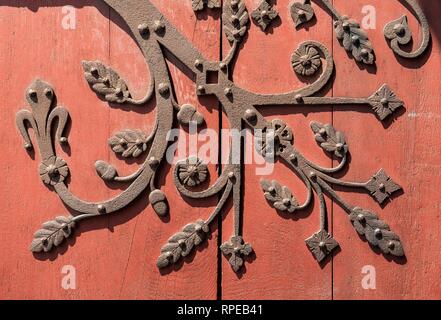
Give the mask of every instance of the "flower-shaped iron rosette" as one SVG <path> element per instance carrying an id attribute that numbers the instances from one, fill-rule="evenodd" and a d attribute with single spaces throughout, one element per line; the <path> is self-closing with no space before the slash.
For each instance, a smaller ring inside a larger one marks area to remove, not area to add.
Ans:
<path id="1" fill-rule="evenodd" d="M 318 50 L 311 45 L 301 45 L 295 52 L 292 56 L 291 60 L 294 71 L 299 75 L 304 76 L 312 76 L 318 71 L 322 64 Z"/>
<path id="2" fill-rule="evenodd" d="M 54 186 L 55 185 L 62 182 L 66 179 L 69 174 L 69 170 L 66 162 L 62 159 L 55 156 L 53 156 L 48 159 L 42 161 L 39 168 L 40 177 L 45 184 Z"/>
<path id="3" fill-rule="evenodd" d="M 197 186 L 202 183 L 207 179 L 208 175 L 208 169 L 206 165 L 201 160 L 196 157 L 190 157 L 186 159 L 177 163 L 176 168 L 177 166 L 178 177 L 181 183 L 188 187 L 193 187 Z"/>

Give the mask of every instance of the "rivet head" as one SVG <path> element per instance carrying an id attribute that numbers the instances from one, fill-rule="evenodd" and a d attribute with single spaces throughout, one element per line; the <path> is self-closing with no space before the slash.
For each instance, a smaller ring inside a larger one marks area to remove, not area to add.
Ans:
<path id="1" fill-rule="evenodd" d="M 273 193 L 275 192 L 275 188 L 272 186 L 271 185 L 268 189 L 268 192 Z"/>
<path id="2" fill-rule="evenodd" d="M 59 141 L 61 144 L 67 144 L 68 142 L 68 138 L 66 137 L 61 137 Z"/>
<path id="3" fill-rule="evenodd" d="M 268 11 L 264 10 L 262 11 L 261 12 L 261 16 L 263 17 L 267 17 L 268 15 Z"/>
<path id="4" fill-rule="evenodd" d="M 49 176 L 54 177 L 58 176 L 59 172 L 57 167 L 54 165 L 49 165 L 46 170 L 49 175 Z"/>
<path id="5" fill-rule="evenodd" d="M 27 143 L 25 145 L 24 143 L 24 148 L 27 150 L 32 150 L 32 148 L 33 148 L 31 144 Z"/>
<path id="6" fill-rule="evenodd" d="M 298 157 L 294 154 L 291 154 L 289 157 L 291 161 L 295 161 L 297 158 Z"/>
<path id="7" fill-rule="evenodd" d="M 353 44 L 358 44 L 360 39 L 359 36 L 355 35 L 354 34 L 351 38 Z"/>
<path id="8" fill-rule="evenodd" d="M 309 177 L 312 178 L 316 178 L 316 173 L 313 171 L 312 170 L 309 174 Z"/>
<path id="9" fill-rule="evenodd" d="M 248 121 L 252 121 L 256 120 L 257 116 L 257 115 L 255 111 L 251 109 L 247 109 L 245 113 L 245 119 Z"/>
<path id="10" fill-rule="evenodd" d="M 384 191 L 386 188 L 385 184 L 383 183 L 382 182 L 379 186 L 379 189 L 382 191 Z"/>
<path id="11" fill-rule="evenodd" d="M 357 219 L 360 223 L 361 222 L 365 221 L 365 216 L 363 214 L 359 214 L 357 215 Z"/>
<path id="12" fill-rule="evenodd" d="M 234 23 L 238 23 L 239 22 L 239 18 L 235 15 L 232 15 L 231 17 L 231 21 Z"/>
<path id="13" fill-rule="evenodd" d="M 238 5 L 238 0 L 232 0 L 231 3 L 230 3 L 233 8 L 236 8 Z"/>
<path id="14" fill-rule="evenodd" d="M 323 136 L 326 134 L 326 129 L 325 128 L 321 128 L 319 131 L 319 133 L 322 137 Z"/>
<path id="15" fill-rule="evenodd" d="M 377 238 L 381 238 L 382 237 L 382 233 L 381 229 L 377 228 L 374 230 L 374 233 Z"/>
<path id="16" fill-rule="evenodd" d="M 185 245 L 185 240 L 184 239 L 180 239 L 178 242 L 178 244 L 180 247 L 184 247 Z"/>
<path id="17" fill-rule="evenodd" d="M 367 57 L 369 53 L 370 52 L 366 49 L 364 47 L 361 51 L 361 55 L 364 57 Z"/>
<path id="18" fill-rule="evenodd" d="M 283 203 L 285 206 L 289 206 L 291 204 L 291 200 L 288 198 L 284 198 L 283 201 Z"/>
<path id="19" fill-rule="evenodd" d="M 226 96 L 231 96 L 232 94 L 232 89 L 228 87 L 229 88 L 225 88 L 224 93 Z"/>
<path id="20" fill-rule="evenodd" d="M 53 93 L 52 89 L 48 88 L 47 87 L 44 91 L 44 94 L 49 98 L 51 98 L 53 94 Z"/>
<path id="21" fill-rule="evenodd" d="M 198 233 L 199 232 L 202 230 L 202 226 L 198 224 L 196 224 L 195 229 Z"/>
<path id="22" fill-rule="evenodd" d="M 219 67 L 221 70 L 225 70 L 227 68 L 227 64 L 223 62 L 222 61 L 219 65 Z"/>
<path id="23" fill-rule="evenodd" d="M 164 96 L 168 95 L 169 91 L 169 86 L 165 83 L 160 83 L 158 88 L 159 92 L 162 95 L 160 96 Z"/>
<path id="24" fill-rule="evenodd" d="M 160 33 L 164 31 L 165 27 L 164 23 L 162 21 L 158 20 L 157 19 L 154 23 L 154 30 L 156 33 Z"/>
<path id="25" fill-rule="evenodd" d="M 380 102 L 381 102 L 382 105 L 388 105 L 388 99 L 386 98 L 382 98 Z"/>
<path id="26" fill-rule="evenodd" d="M 399 23 L 394 25 L 393 29 L 395 33 L 395 34 L 400 35 L 402 35 L 404 33 L 405 29 L 404 25 Z"/>
<path id="27" fill-rule="evenodd" d="M 391 251 L 392 250 L 395 248 L 395 243 L 393 241 L 389 241 L 388 243 L 388 247 Z"/>
<path id="28" fill-rule="evenodd" d="M 93 66 L 90 70 L 90 73 L 95 76 L 98 76 L 98 69 L 94 67 Z"/>
<path id="29" fill-rule="evenodd" d="M 199 85 L 197 88 L 197 94 L 200 95 L 204 94 L 205 92 L 205 87 L 203 85 Z"/>
<path id="30" fill-rule="evenodd" d="M 340 143 L 337 143 L 336 146 L 337 150 L 341 151 L 344 147 L 344 144 Z"/>
<path id="31" fill-rule="evenodd" d="M 28 91 L 28 95 L 32 98 L 36 98 L 37 96 L 37 92 L 35 90 L 31 89 Z"/>
<path id="32" fill-rule="evenodd" d="M 301 94 L 297 94 L 295 97 L 295 99 L 298 103 L 302 103 L 303 101 L 303 96 Z"/>
<path id="33" fill-rule="evenodd" d="M 97 209 L 99 213 L 105 213 L 106 211 L 106 209 L 104 205 L 101 204 L 97 206 Z"/>
<path id="34" fill-rule="evenodd" d="M 141 35 L 144 36 L 148 34 L 149 32 L 149 28 L 147 24 L 145 23 L 138 25 L 138 29 Z"/>
<path id="35" fill-rule="evenodd" d="M 347 22 L 343 22 L 342 26 L 345 31 L 351 30 L 350 29 L 350 24 Z"/>
<path id="36" fill-rule="evenodd" d="M 235 173 L 234 172 L 230 172 L 229 171 L 228 176 L 230 180 L 235 178 Z"/>
<path id="37" fill-rule="evenodd" d="M 306 12 L 304 10 L 301 10 L 297 11 L 298 16 L 301 18 L 307 17 L 306 16 Z"/>
<path id="38" fill-rule="evenodd" d="M 159 161 L 154 157 L 151 157 L 149 160 L 149 165 L 154 168 L 155 166 L 156 168 L 159 164 Z"/>
<path id="39" fill-rule="evenodd" d="M 323 241 L 320 241 L 319 244 L 320 249 L 325 249 L 326 245 L 327 244 Z"/>
<path id="40" fill-rule="evenodd" d="M 237 254 L 239 254 L 241 250 L 240 247 L 234 247 L 233 251 Z"/>
<path id="41" fill-rule="evenodd" d="M 203 65 L 202 61 L 198 59 L 196 61 L 195 59 L 195 64 L 194 64 L 196 68 L 201 68 Z"/>

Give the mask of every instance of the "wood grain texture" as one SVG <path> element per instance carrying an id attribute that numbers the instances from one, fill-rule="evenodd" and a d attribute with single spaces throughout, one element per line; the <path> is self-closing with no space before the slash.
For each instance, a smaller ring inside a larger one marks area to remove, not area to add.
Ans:
<path id="1" fill-rule="evenodd" d="M 279 214 L 265 199 L 259 183 L 261 178 L 277 180 L 291 189 L 301 203 L 306 199 L 306 188 L 298 177 L 281 162 L 276 162 L 273 170 L 262 176 L 256 175 L 256 169 L 263 166 L 255 163 L 245 165 L 245 178 L 243 230 L 244 240 L 253 246 L 255 253 L 245 264 L 245 269 L 238 275 L 232 270 L 226 258 L 222 258 L 222 298 L 227 299 L 330 299 L 332 291 L 331 282 L 331 266 L 329 262 L 320 267 L 306 247 L 305 240 L 319 230 L 319 218 L 318 201 L 308 210 L 291 214 Z M 332 43 L 332 22 L 329 16 L 319 8 L 315 9 L 319 19 L 308 30 L 302 29 L 296 30 L 288 9 L 290 1 L 280 0 L 276 2 L 280 13 L 280 19 L 276 19 L 265 34 L 253 21 L 234 68 L 234 81 L 239 85 L 251 91 L 262 93 L 279 93 L 306 86 L 296 76 L 291 67 L 291 55 L 303 41 L 312 39 L 324 43 L 331 51 Z M 283 120 L 293 129 L 295 146 L 310 159 L 326 166 L 330 165 L 331 161 L 315 143 L 309 124 L 313 120 L 329 123 L 332 115 L 330 107 L 317 108 L 311 112 L 308 108 L 288 106 L 259 108 L 268 119 L 278 118 Z M 233 232 L 233 213 L 231 209 L 223 223 L 222 241 L 227 241 Z M 245 1 L 250 13 L 261 1 Z M 229 48 L 228 41 L 224 38 L 223 47 L 225 56 Z M 228 122 L 224 115 L 224 126 L 228 128 Z"/>
<path id="2" fill-rule="evenodd" d="M 414 35 L 414 45 L 420 44 L 420 31 L 414 17 L 397 1 L 384 1 L 378 0 L 369 2 L 377 9 L 377 29 L 368 31 L 377 54 L 377 69 L 360 70 L 336 42 L 334 49 L 334 58 L 338 61 L 336 81 L 333 88 L 335 96 L 368 96 L 384 83 L 388 84 L 405 103 L 405 107 L 394 121 L 387 121 L 384 127 L 371 113 L 365 113 L 362 108 L 352 108 L 353 112 L 335 107 L 334 126 L 346 133 L 352 156 L 346 180 L 364 180 L 384 167 L 390 176 L 403 186 L 404 192 L 382 208 L 369 197 L 363 194 L 341 193 L 352 203 L 376 211 L 402 239 L 406 255 L 405 259 L 390 259 L 373 250 L 356 233 L 345 214 L 338 206 L 334 207 L 334 235 L 341 245 L 341 251 L 334 257 L 334 299 L 439 299 L 441 295 L 440 273 L 441 269 L 441 250 L 438 244 L 441 234 L 439 219 L 441 209 L 439 194 L 441 153 L 440 148 L 440 90 L 439 71 L 441 66 L 440 51 L 440 25 L 438 17 L 441 7 L 439 1 L 419 1 L 429 20 L 433 41 L 432 46 L 425 55 L 413 61 L 397 58 L 389 48 L 382 33 L 383 25 L 405 13 L 409 16 L 409 23 Z M 361 13 L 362 1 L 358 5 L 342 0 L 335 0 L 334 4 L 340 11 L 360 21 L 364 17 Z M 362 269 L 366 264 L 376 268 L 376 290 L 365 290 L 362 286 Z"/>
<path id="3" fill-rule="evenodd" d="M 133 172 L 141 162 L 125 162 L 112 153 L 106 141 L 114 132 L 129 128 L 144 129 L 147 133 L 152 130 L 155 116 L 154 101 L 146 107 L 111 107 L 92 92 L 83 77 L 81 60 L 99 60 L 117 70 L 127 81 L 135 97 L 143 97 L 150 79 L 142 54 L 128 33 L 125 25 L 117 15 L 99 1 L 76 1 L 77 29 L 65 30 L 60 26 L 63 16 L 61 7 L 72 3 L 70 1 L 52 1 L 19 1 L 7 8 L 8 1 L 0 1 L 0 48 L 1 54 L 0 79 L 3 87 L 8 89 L 8 94 L 0 96 L 2 136 L 7 137 L 0 157 L 2 165 L 1 203 L 0 252 L 2 263 L 0 267 L 0 298 L 65 299 L 114 299 L 125 298 L 148 299 L 215 299 L 217 292 L 217 256 L 216 225 L 209 241 L 173 269 L 160 272 L 156 266 L 156 259 L 168 238 L 186 224 L 200 218 L 207 218 L 216 203 L 216 199 L 196 203 L 182 199 L 173 185 L 170 166 L 165 165 L 157 182 L 166 193 L 171 207 L 170 218 L 161 220 L 149 206 L 147 192 L 126 209 L 111 216 L 85 221 L 78 226 L 75 237 L 51 254 L 34 256 L 28 250 L 33 234 L 43 222 L 68 212 L 56 195 L 43 185 L 38 176 L 38 152 L 33 161 L 22 147 L 23 143 L 15 127 L 15 113 L 26 105 L 24 97 L 26 88 L 37 77 L 48 81 L 55 89 L 59 104 L 69 108 L 72 120 L 69 150 L 56 150 L 70 164 L 72 176 L 69 186 L 79 197 L 93 201 L 106 199 L 119 193 L 124 186 L 113 184 L 107 186 L 95 173 L 94 164 L 96 160 L 104 160 L 116 165 L 121 174 Z M 174 3 L 173 7 L 163 1 L 153 1 L 158 7 L 196 47 L 212 58 L 219 55 L 219 21 L 209 16 L 195 24 L 196 18 L 188 2 Z M 179 103 L 192 103 L 204 114 L 208 128 L 218 129 L 217 103 L 209 99 L 200 102 L 196 101 L 194 84 L 179 69 L 171 67 L 171 71 L 177 90 Z M 77 272 L 77 289 L 65 291 L 61 286 L 62 275 L 61 270 L 64 265 L 73 265 Z M 216 168 L 211 167 L 212 178 L 217 177 Z M 188 135 L 184 130 L 181 139 Z"/>

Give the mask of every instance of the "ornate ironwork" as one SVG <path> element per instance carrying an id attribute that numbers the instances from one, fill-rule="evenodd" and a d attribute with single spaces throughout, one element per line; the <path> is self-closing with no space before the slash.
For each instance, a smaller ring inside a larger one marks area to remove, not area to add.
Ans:
<path id="1" fill-rule="evenodd" d="M 249 29 L 249 15 L 243 0 L 223 0 L 223 29 L 231 45 L 231 52 L 221 61 L 209 61 L 147 0 L 103 0 L 126 21 L 144 55 L 151 73 L 151 86 L 142 100 L 133 99 L 125 82 L 115 71 L 99 62 L 83 62 L 85 78 L 97 95 L 111 103 L 143 105 L 156 96 L 157 116 L 155 127 L 150 136 L 138 130 L 126 129 L 109 138 L 109 144 L 113 151 L 125 157 L 137 157 L 144 153 L 148 153 L 145 163 L 130 176 L 120 177 L 115 167 L 103 161 L 96 162 L 96 171 L 102 179 L 110 181 L 131 182 L 130 186 L 113 199 L 96 203 L 81 200 L 71 193 L 64 181 L 69 173 L 68 164 L 55 153 L 54 142 L 65 144 L 69 141 L 63 133 L 70 114 L 65 108 L 55 106 L 55 93 L 50 85 L 40 80 L 35 81 L 27 90 L 26 97 L 32 111 L 21 110 L 17 115 L 17 125 L 24 139 L 26 150 L 34 147 L 27 131 L 29 126 L 34 130 L 41 158 L 40 177 L 45 184 L 52 186 L 63 202 L 77 214 L 46 222 L 36 234 L 30 249 L 34 252 L 48 251 L 61 244 L 64 239 L 72 235 L 75 224 L 92 217 L 111 214 L 123 209 L 148 189 L 150 201 L 156 213 L 162 216 L 168 214 L 169 206 L 166 196 L 155 184 L 155 175 L 160 169 L 167 147 L 167 134 L 172 127 L 175 115 L 182 126 L 194 122 L 201 124 L 205 119 L 193 106 L 176 101 L 173 87 L 166 63 L 166 53 L 170 52 L 194 73 L 198 96 L 213 95 L 221 102 L 232 128 L 240 130 L 245 126 L 261 131 L 274 130 L 274 155 L 285 162 L 296 173 L 307 188 L 308 194 L 304 203 L 299 203 L 290 190 L 276 181 L 261 180 L 261 185 L 266 199 L 278 210 L 293 214 L 308 207 L 315 192 L 320 204 L 320 230 L 305 242 L 319 263 L 331 254 L 338 244 L 327 231 L 325 193 L 346 211 L 357 232 L 365 237 L 371 245 L 379 247 L 384 254 L 402 256 L 404 252 L 400 239 L 374 212 L 349 204 L 331 186 L 336 185 L 364 190 L 381 204 L 401 188 L 382 170 L 363 183 L 349 182 L 334 178 L 332 174 L 340 171 L 346 166 L 349 149 L 345 136 L 330 124 L 311 123 L 312 132 L 319 146 L 342 161 L 334 168 L 324 168 L 310 161 L 294 147 L 292 130 L 281 120 L 268 121 L 257 109 L 272 105 L 290 105 L 296 113 L 296 107 L 327 105 L 363 105 L 369 107 L 382 121 L 403 104 L 386 84 L 367 98 L 321 97 L 316 95 L 331 79 L 334 68 L 333 58 L 325 46 L 317 41 L 302 42 L 293 55 L 291 63 L 296 74 L 307 76 L 322 72 L 314 83 L 287 93 L 271 95 L 255 94 L 237 86 L 231 79 L 232 65 L 241 41 Z M 244 257 L 252 252 L 252 246 L 245 242 L 240 232 L 241 200 L 241 165 L 230 161 L 216 181 L 207 190 L 195 191 L 188 189 L 204 181 L 208 174 L 207 167 L 197 158 L 191 157 L 178 163 L 173 172 L 175 185 L 181 194 L 190 198 L 201 199 L 221 194 L 218 204 L 208 219 L 192 222 L 170 238 L 160 251 L 157 266 L 162 268 L 175 263 L 203 241 L 212 223 L 221 212 L 228 199 L 233 197 L 234 233 L 230 240 L 221 246 L 221 251 L 228 256 L 233 270 L 238 271 L 244 262 Z M 367 64 L 374 63 L 373 49 L 365 33 L 356 22 L 339 14 L 329 0 L 318 0 L 329 10 L 335 20 L 336 33 L 346 50 L 350 51 L 357 61 Z M 421 24 L 424 37 L 420 48 L 411 54 L 403 53 L 397 45 L 408 43 L 410 36 L 405 17 L 393 22 L 385 28 L 386 37 L 391 40 L 391 47 L 397 54 L 407 58 L 415 58 L 425 51 L 430 36 L 426 18 L 415 1 L 405 1 L 413 8 Z M 309 0 L 290 6 L 295 25 L 300 26 L 313 17 L 314 11 Z M 264 30 L 270 21 L 276 14 L 273 7 L 263 2 L 251 15 Z M 191 0 L 194 11 L 219 8 L 222 2 L 218 0 Z M 209 83 L 206 75 L 210 72 L 218 73 L 218 83 Z M 264 155 L 270 151 L 263 135 L 259 149 Z M 57 126 L 54 141 L 53 124 Z"/>

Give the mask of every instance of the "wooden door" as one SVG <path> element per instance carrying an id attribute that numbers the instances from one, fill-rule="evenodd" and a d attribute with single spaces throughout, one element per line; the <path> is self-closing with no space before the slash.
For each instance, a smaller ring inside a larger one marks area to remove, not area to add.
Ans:
<path id="1" fill-rule="evenodd" d="M 440 96 L 440 25 L 437 19 L 441 6 L 437 0 L 404 1 L 284 0 L 271 1 L 255 0 L 194 1 L 150 0 L 12 1 L 0 0 L 0 82 L 4 90 L 0 98 L 2 136 L 0 200 L 0 299 L 432 299 L 441 298 L 440 204 L 437 185 L 441 183 Z M 264 160 L 251 149 L 252 134 L 239 147 L 240 162 L 230 164 L 229 151 L 233 149 L 227 128 L 252 130 L 275 129 L 276 162 L 263 174 Z M 66 130 L 59 136 L 43 133 L 42 126 L 62 127 L 64 111 L 41 113 L 48 103 L 69 110 Z M 386 39 L 382 28 L 387 25 L 403 39 L 412 31 L 412 40 L 401 53 Z M 167 155 L 178 161 L 197 152 L 208 164 L 169 161 Z M 17 129 L 32 126 L 38 130 L 29 130 L 33 149 Z M 181 129 L 173 141 L 167 142 L 167 126 Z M 328 238 L 304 242 L 320 230 L 329 234 Z M 196 141 L 191 121 L 200 122 Z M 177 146 L 187 152 L 166 151 L 166 146 Z M 421 52 L 407 58 L 399 56 L 421 48 Z M 56 180 L 48 168 L 52 163 L 58 171 Z M 55 237 L 39 242 L 49 229 Z M 431 40 L 427 45 L 426 19 L 430 28 Z M 311 188 L 311 203 L 300 208 L 309 197 L 308 184 Z M 87 215 L 73 227 L 72 218 Z M 360 27 L 342 16 L 346 15 L 361 23 Z M 358 183 L 340 185 L 338 179 Z M 409 18 L 389 24 L 404 14 Z M 367 29 L 370 45 L 366 40 L 362 28 Z M 142 99 L 152 89 L 152 99 Z M 383 88 L 386 83 L 396 96 Z M 354 226 L 367 234 L 360 236 Z M 372 49 L 376 59 L 371 63 Z"/>

